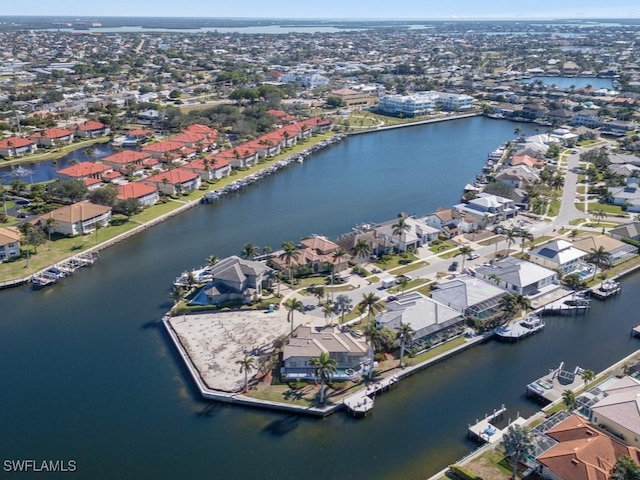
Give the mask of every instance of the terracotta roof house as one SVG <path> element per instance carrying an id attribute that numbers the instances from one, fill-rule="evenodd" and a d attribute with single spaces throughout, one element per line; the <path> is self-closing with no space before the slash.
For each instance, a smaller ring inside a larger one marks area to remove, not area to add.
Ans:
<path id="1" fill-rule="evenodd" d="M 102 174 L 102 178 L 101 176 L 102 181 L 107 182 L 114 183 L 125 182 L 127 181 L 125 177 L 121 172 L 115 170 L 111 170 Z"/>
<path id="2" fill-rule="evenodd" d="M 110 127 L 107 125 L 97 121 L 90 120 L 80 124 L 76 125 L 75 132 L 74 132 L 77 137 L 88 138 L 93 138 L 110 134 Z"/>
<path id="3" fill-rule="evenodd" d="M 319 117 L 315 117 L 305 120 L 298 122 L 298 123 L 304 130 L 306 126 L 307 127 L 312 129 L 313 133 L 321 133 L 326 132 L 331 130 L 333 126 L 333 122 L 331 119 Z"/>
<path id="4" fill-rule="evenodd" d="M 324 329 L 320 331 L 307 326 L 300 326 L 295 330 L 293 335 L 283 349 L 283 365 L 281 369 L 281 374 L 284 379 L 299 379 L 312 380 L 316 378 L 315 368 L 312 364 L 312 359 L 318 357 L 324 352 L 337 361 L 336 372 L 333 376 L 333 380 L 345 380 L 367 375 L 373 367 L 373 351 L 363 336 L 356 336 L 349 332 L 342 332 Z"/>
<path id="5" fill-rule="evenodd" d="M 249 168 L 257 163 L 259 156 L 257 149 L 251 148 L 248 146 L 250 142 L 231 149 L 227 149 L 217 153 L 212 157 L 218 162 L 229 162 L 232 168 Z"/>
<path id="6" fill-rule="evenodd" d="M 140 182 L 133 182 L 122 185 L 118 185 L 117 190 L 117 198 L 121 200 L 133 199 L 137 199 L 142 207 L 154 205 L 159 200 L 159 193 L 157 187 Z"/>
<path id="7" fill-rule="evenodd" d="M 201 124 L 192 124 L 184 129 L 183 131 L 186 132 L 204 135 L 209 140 L 215 141 L 219 135 L 217 130 Z"/>
<path id="8" fill-rule="evenodd" d="M 526 155 L 516 155 L 511 158 L 510 163 L 512 166 L 523 165 L 534 168 L 543 168 L 545 164 L 543 160 L 524 154 Z"/>
<path id="9" fill-rule="evenodd" d="M 30 139 L 37 142 L 38 146 L 45 146 L 50 147 L 72 143 L 74 139 L 74 133 L 70 130 L 56 128 L 52 128 L 34 134 L 29 136 Z"/>
<path id="10" fill-rule="evenodd" d="M 270 109 L 266 111 L 266 113 L 276 118 L 278 123 L 282 125 L 288 124 L 296 122 L 296 118 L 286 112 L 279 110 Z"/>
<path id="11" fill-rule="evenodd" d="M 605 396 L 590 407 L 591 415 L 591 421 L 602 426 L 607 430 L 618 436 L 628 443 L 636 447 L 640 447 L 640 381 L 634 377 L 626 376 L 605 385 L 600 389 Z"/>
<path id="12" fill-rule="evenodd" d="M 436 228 L 446 235 L 449 238 L 453 237 L 459 234 L 459 229 L 461 222 L 461 214 L 455 210 L 450 208 L 439 208 L 436 212 L 425 217 L 426 225 Z"/>
<path id="13" fill-rule="evenodd" d="M 590 254 L 602 247 L 610 256 L 609 260 L 612 266 L 634 257 L 638 252 L 638 248 L 634 246 L 604 235 L 597 235 L 589 233 L 584 233 L 573 238 L 572 241 L 575 247 Z"/>
<path id="14" fill-rule="evenodd" d="M 210 180 L 219 179 L 230 175 L 231 171 L 231 163 L 227 160 L 213 157 L 202 159 L 196 159 L 180 167 L 186 170 L 192 171 L 200 176 L 204 180 Z"/>
<path id="15" fill-rule="evenodd" d="M 144 179 L 145 184 L 157 187 L 159 191 L 166 195 L 172 195 L 190 192 L 199 188 L 201 184 L 201 179 L 199 175 L 191 171 L 180 168 L 165 171 Z"/>
<path id="16" fill-rule="evenodd" d="M 170 141 L 168 140 L 163 140 L 146 146 L 142 148 L 142 152 L 148 153 L 155 158 L 162 160 L 164 160 L 170 157 L 180 156 L 182 151 L 185 147 L 184 143 Z"/>
<path id="17" fill-rule="evenodd" d="M 39 217 L 36 223 L 41 225 L 45 225 L 47 218 L 53 218 L 56 222 L 52 228 L 52 232 L 68 235 L 86 234 L 94 231 L 97 223 L 106 227 L 111 219 L 112 207 L 94 204 L 88 201 L 84 201 L 58 208 Z"/>
<path id="18" fill-rule="evenodd" d="M 16 157 L 35 152 L 37 149 L 37 144 L 34 140 L 20 137 L 11 137 L 0 140 L 0 156 L 7 158 Z"/>
<path id="19" fill-rule="evenodd" d="M 20 247 L 21 234 L 17 227 L 0 227 L 0 263 L 8 259 L 21 256 Z"/>
<path id="20" fill-rule="evenodd" d="M 240 300 L 244 303 L 250 303 L 255 296 L 260 297 L 264 288 L 268 288 L 270 284 L 270 275 L 271 269 L 262 262 L 242 259 L 236 256 L 231 256 L 220 261 L 210 268 L 209 272 L 213 280 L 204 287 L 204 292 L 211 304 L 219 304 L 234 300 Z"/>
<path id="21" fill-rule="evenodd" d="M 169 141 L 183 143 L 187 147 L 193 148 L 198 151 L 202 151 L 210 147 L 212 141 L 208 140 L 204 134 L 186 131 L 179 134 L 173 136 L 169 138 Z"/>
<path id="22" fill-rule="evenodd" d="M 351 257 L 347 255 L 337 260 L 333 258 L 333 254 L 340 246 L 323 236 L 313 236 L 300 241 L 300 248 L 297 249 L 298 257 L 291 260 L 291 267 L 295 270 L 304 270 L 314 272 L 329 271 L 333 268 L 334 272 L 339 272 L 346 268 Z M 282 258 L 275 256 L 270 259 L 270 264 L 278 270 L 287 271 L 289 267 L 286 261 Z"/>
<path id="23" fill-rule="evenodd" d="M 246 148 L 255 151 L 259 157 L 269 157 L 274 156 L 280 153 L 281 145 L 279 139 L 269 138 L 266 136 L 262 136 L 257 139 L 247 142 L 237 148 Z"/>
<path id="24" fill-rule="evenodd" d="M 130 150 L 123 150 L 101 159 L 102 163 L 110 166 L 124 173 L 132 174 L 141 171 L 145 168 L 144 161 L 152 157 L 149 153 Z"/>
<path id="25" fill-rule="evenodd" d="M 543 479 L 562 480 L 605 480 L 609 478 L 618 459 L 623 456 L 630 456 L 634 462 L 640 464 L 640 453 L 636 448 L 627 446 L 590 425 L 587 421 L 576 415 L 572 415 L 546 432 L 546 435 L 558 443 L 537 457 L 537 461 L 541 466 L 541 475 Z"/>
<path id="26" fill-rule="evenodd" d="M 83 162 L 61 169 L 57 171 L 58 177 L 62 179 L 72 179 L 83 180 L 90 178 L 101 180 L 103 174 L 107 172 L 114 171 L 112 167 L 103 163 L 87 162 Z"/>

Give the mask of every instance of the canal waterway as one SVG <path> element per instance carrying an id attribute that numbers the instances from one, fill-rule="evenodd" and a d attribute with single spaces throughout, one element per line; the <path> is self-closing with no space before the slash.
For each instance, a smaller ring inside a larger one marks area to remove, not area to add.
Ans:
<path id="1" fill-rule="evenodd" d="M 630 329 L 637 321 L 632 293 L 640 288 L 639 274 L 624 280 L 622 296 L 594 306 L 588 316 L 550 318 L 544 331 L 518 344 L 487 343 L 402 381 L 393 392 L 378 397 L 372 417 L 358 421 L 340 413 L 321 420 L 201 401 L 157 321 L 170 306 L 168 295 L 171 282 L 182 270 L 200 265 L 208 254 L 223 256 L 238 253 L 244 242 L 275 246 L 311 232 L 336 236 L 357 222 L 385 220 L 402 211 L 421 213 L 458 202 L 461 187 L 481 168 L 487 153 L 513 136 L 513 128 L 524 125 L 476 118 L 355 136 L 213 205 L 199 206 L 102 252 L 100 262 L 39 293 L 20 288 L 0 292 L 0 370 L 4 388 L 0 389 L 0 449 L 3 459 L 76 460 L 76 478 L 130 478 L 187 479 L 203 477 L 246 479 L 278 478 L 421 479 L 468 453 L 473 446 L 465 438 L 467 423 L 505 402 L 511 416 L 532 414 L 536 407 L 524 397 L 525 385 L 561 361 L 597 371 L 639 347 L 640 342 L 629 337 Z"/>

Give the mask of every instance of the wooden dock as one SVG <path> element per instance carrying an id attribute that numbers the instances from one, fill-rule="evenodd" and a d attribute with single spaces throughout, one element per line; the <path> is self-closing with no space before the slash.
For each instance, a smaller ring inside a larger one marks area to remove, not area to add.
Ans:
<path id="1" fill-rule="evenodd" d="M 398 377 L 395 375 L 370 384 L 364 389 L 344 399 L 344 404 L 352 415 L 362 417 L 367 415 L 374 409 L 374 400 L 376 394 L 387 390 L 398 382 Z"/>
<path id="2" fill-rule="evenodd" d="M 589 289 L 590 295 L 600 300 L 605 300 L 620 293 L 621 291 L 621 286 L 616 280 L 610 279 L 602 282 L 599 286 L 595 286 Z"/>
<path id="3" fill-rule="evenodd" d="M 590 301 L 591 300 L 580 294 L 562 298 L 546 305 L 537 312 L 542 315 L 546 314 L 551 315 L 557 314 L 561 315 L 568 314 L 572 315 L 575 314 L 585 314 L 590 308 Z"/>
<path id="4" fill-rule="evenodd" d="M 484 442 L 490 443 L 492 438 L 500 431 L 491 423 L 501 419 L 506 411 L 505 405 L 503 404 L 500 409 L 494 409 L 493 414 L 485 414 L 484 419 L 480 420 L 476 419 L 476 424 L 469 424 L 467 436 L 470 438 Z"/>

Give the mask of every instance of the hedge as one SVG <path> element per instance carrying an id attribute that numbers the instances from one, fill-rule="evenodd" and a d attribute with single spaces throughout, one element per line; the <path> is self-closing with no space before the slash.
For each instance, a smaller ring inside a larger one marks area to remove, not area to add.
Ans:
<path id="1" fill-rule="evenodd" d="M 451 472 L 462 480 L 483 480 L 482 477 L 476 475 L 465 468 L 459 465 L 451 465 L 449 468 Z"/>

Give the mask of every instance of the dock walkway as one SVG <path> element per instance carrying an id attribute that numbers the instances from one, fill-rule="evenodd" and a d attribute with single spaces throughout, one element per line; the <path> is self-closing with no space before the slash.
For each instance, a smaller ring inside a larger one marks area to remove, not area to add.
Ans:
<path id="1" fill-rule="evenodd" d="M 565 370 L 563 362 L 555 369 L 550 369 L 548 373 L 527 385 L 527 395 L 532 395 L 543 399 L 547 401 L 552 402 L 559 400 L 562 396 L 563 392 L 567 390 L 575 391 L 579 387 L 583 386 L 583 382 L 582 374 L 584 370 L 577 366 L 573 371 Z"/>
<path id="2" fill-rule="evenodd" d="M 374 399 L 376 394 L 387 390 L 398 382 L 398 376 L 394 375 L 376 382 L 369 384 L 365 389 L 361 390 L 346 398 L 345 398 L 343 402 L 349 412 L 356 416 L 365 416 L 374 408 Z"/>

